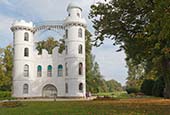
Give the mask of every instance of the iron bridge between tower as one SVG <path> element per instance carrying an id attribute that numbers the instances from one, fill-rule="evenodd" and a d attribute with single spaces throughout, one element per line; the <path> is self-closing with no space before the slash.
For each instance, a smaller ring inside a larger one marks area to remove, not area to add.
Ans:
<path id="1" fill-rule="evenodd" d="M 35 23 L 34 32 L 35 34 L 37 31 L 44 30 L 64 30 L 65 28 L 63 24 L 64 24 L 64 21 L 52 20 L 54 21 L 47 21 L 39 22 Z"/>

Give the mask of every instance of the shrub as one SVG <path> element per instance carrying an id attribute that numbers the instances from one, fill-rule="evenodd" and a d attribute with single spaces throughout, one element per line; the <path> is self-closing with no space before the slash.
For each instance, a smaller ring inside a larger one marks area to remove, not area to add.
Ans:
<path id="1" fill-rule="evenodd" d="M 163 77 L 159 77 L 155 82 L 152 90 L 152 95 L 155 96 L 159 97 L 163 97 L 163 91 L 165 86 L 164 82 Z"/>
<path id="2" fill-rule="evenodd" d="M 147 80 L 144 80 L 141 86 L 141 92 L 145 94 L 146 95 L 152 95 L 152 91 L 155 81 L 150 79 L 145 79 Z"/>
<path id="3" fill-rule="evenodd" d="M 134 93 L 138 93 L 139 91 L 139 89 L 135 87 L 128 87 L 130 88 L 126 88 L 127 93 L 129 94 Z"/>
<path id="4" fill-rule="evenodd" d="M 1 100 L 3 98 L 10 98 L 11 96 L 11 92 L 7 91 L 0 91 L 0 96 Z"/>

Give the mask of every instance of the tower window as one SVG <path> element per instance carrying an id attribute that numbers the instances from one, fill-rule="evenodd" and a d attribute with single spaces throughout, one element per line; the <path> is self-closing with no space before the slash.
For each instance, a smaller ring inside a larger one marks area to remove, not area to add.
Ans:
<path id="1" fill-rule="evenodd" d="M 68 30 L 66 28 L 65 33 L 66 38 L 68 38 Z"/>
<path id="2" fill-rule="evenodd" d="M 69 64 L 65 63 L 65 75 L 68 76 L 68 65 Z"/>
<path id="3" fill-rule="evenodd" d="M 79 63 L 79 75 L 82 75 L 83 73 L 83 64 L 81 63 Z"/>
<path id="4" fill-rule="evenodd" d="M 24 50 L 24 56 L 27 57 L 29 56 L 29 50 L 30 49 L 26 48 Z"/>
<path id="5" fill-rule="evenodd" d="M 65 86 L 65 93 L 68 93 L 68 83 L 66 83 Z"/>
<path id="6" fill-rule="evenodd" d="M 83 92 L 83 83 L 80 83 L 79 86 L 79 91 L 82 92 Z"/>
<path id="7" fill-rule="evenodd" d="M 69 47 L 65 46 L 65 53 L 68 54 L 68 48 Z"/>
<path id="8" fill-rule="evenodd" d="M 24 67 L 24 77 L 29 77 L 29 65 L 25 64 Z"/>
<path id="9" fill-rule="evenodd" d="M 47 75 L 48 77 L 52 77 L 52 66 L 50 65 L 48 65 L 47 70 Z"/>
<path id="10" fill-rule="evenodd" d="M 80 17 L 80 13 L 77 13 L 77 16 Z"/>
<path id="11" fill-rule="evenodd" d="M 23 87 L 23 94 L 28 94 L 29 87 L 28 84 L 24 84 Z"/>
<path id="12" fill-rule="evenodd" d="M 29 36 L 28 32 L 25 32 L 24 35 L 24 41 L 29 41 Z"/>
<path id="13" fill-rule="evenodd" d="M 58 77 L 62 77 L 63 75 L 63 66 L 62 65 L 58 65 Z"/>
<path id="14" fill-rule="evenodd" d="M 78 30 L 78 37 L 82 38 L 82 29 L 80 27 Z"/>
<path id="15" fill-rule="evenodd" d="M 41 77 L 42 75 L 42 66 L 38 65 L 37 70 L 37 77 Z"/>
<path id="16" fill-rule="evenodd" d="M 78 48 L 79 55 L 80 54 L 82 54 L 83 50 L 81 43 Z"/>

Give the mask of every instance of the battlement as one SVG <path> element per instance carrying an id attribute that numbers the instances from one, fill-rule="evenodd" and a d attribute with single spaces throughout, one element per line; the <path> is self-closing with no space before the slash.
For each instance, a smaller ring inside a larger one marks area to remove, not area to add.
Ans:
<path id="1" fill-rule="evenodd" d="M 19 20 L 15 21 L 12 25 L 13 26 L 21 26 L 30 27 L 30 28 L 34 27 L 32 22 L 27 22 L 24 20 L 17 21 Z"/>
<path id="2" fill-rule="evenodd" d="M 27 22 L 23 20 L 19 20 L 21 21 L 15 21 L 12 25 L 11 29 L 12 31 L 19 30 L 27 30 L 33 32 L 34 30 L 34 26 L 32 22 Z"/>
<path id="3" fill-rule="evenodd" d="M 59 47 L 55 47 L 52 51 L 52 55 L 51 53 L 50 55 L 46 49 L 42 49 L 42 53 L 41 54 L 37 54 L 39 53 L 37 49 L 35 49 L 35 56 L 38 57 L 43 58 L 55 56 L 54 57 L 58 56 L 56 57 L 60 57 L 64 56 L 65 52 L 64 54 L 65 50 L 61 53 L 57 52 L 59 51 Z"/>

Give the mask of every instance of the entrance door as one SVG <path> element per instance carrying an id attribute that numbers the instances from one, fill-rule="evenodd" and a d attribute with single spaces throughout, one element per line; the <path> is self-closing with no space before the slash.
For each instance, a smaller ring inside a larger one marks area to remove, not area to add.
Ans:
<path id="1" fill-rule="evenodd" d="M 42 93 L 43 93 L 43 97 L 56 97 L 57 95 L 57 88 L 53 85 L 49 84 L 45 86 L 44 87 Z"/>

